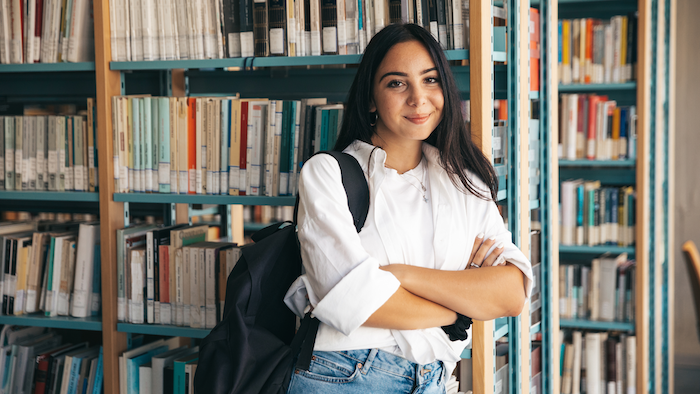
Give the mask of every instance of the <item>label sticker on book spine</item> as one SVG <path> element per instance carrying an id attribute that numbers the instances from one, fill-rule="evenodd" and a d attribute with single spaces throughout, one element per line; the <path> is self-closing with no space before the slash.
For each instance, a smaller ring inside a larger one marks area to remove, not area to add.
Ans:
<path id="1" fill-rule="evenodd" d="M 323 27 L 323 51 L 329 53 L 333 53 L 337 52 L 337 30 L 335 26 L 330 27 Z"/>
<path id="2" fill-rule="evenodd" d="M 284 54 L 284 28 L 271 28 L 270 31 L 270 54 L 276 54 L 280 55 Z"/>

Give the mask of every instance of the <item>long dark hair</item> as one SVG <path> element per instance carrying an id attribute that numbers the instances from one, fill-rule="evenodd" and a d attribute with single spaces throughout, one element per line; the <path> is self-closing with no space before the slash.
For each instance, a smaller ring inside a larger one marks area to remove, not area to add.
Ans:
<path id="1" fill-rule="evenodd" d="M 343 123 L 334 150 L 342 151 L 355 140 L 360 140 L 372 145 L 371 138 L 375 132 L 370 123 L 370 104 L 373 99 L 373 83 L 376 72 L 388 51 L 396 44 L 411 41 L 416 41 L 424 45 L 430 54 L 439 74 L 444 96 L 443 118 L 437 127 L 425 141 L 438 149 L 440 156 L 440 165 L 446 170 L 455 186 L 464 192 L 468 191 L 482 199 L 489 200 L 489 195 L 470 180 L 466 171 L 471 171 L 485 183 L 489 190 L 491 199 L 496 200 L 498 180 L 492 165 L 472 140 L 470 130 L 462 119 L 459 92 L 448 62 L 440 45 L 429 32 L 415 24 L 393 24 L 384 28 L 372 38 L 366 49 L 349 93 Z"/>

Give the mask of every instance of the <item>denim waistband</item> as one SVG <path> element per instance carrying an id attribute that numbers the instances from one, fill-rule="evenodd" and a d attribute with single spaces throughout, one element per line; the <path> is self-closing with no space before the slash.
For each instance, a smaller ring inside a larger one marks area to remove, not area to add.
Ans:
<path id="1" fill-rule="evenodd" d="M 367 373 L 371 367 L 392 374 L 408 378 L 414 380 L 417 384 L 421 384 L 426 381 L 442 375 L 444 368 L 442 361 L 435 361 L 429 364 L 419 364 L 394 354 L 377 349 L 363 349 L 361 350 L 338 351 L 334 353 L 340 354 L 362 365 L 362 373 Z"/>

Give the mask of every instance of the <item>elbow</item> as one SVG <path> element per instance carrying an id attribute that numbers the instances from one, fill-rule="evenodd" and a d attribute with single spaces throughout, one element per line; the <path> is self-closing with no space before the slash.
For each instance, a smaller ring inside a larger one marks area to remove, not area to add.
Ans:
<path id="1" fill-rule="evenodd" d="M 511 317 L 516 317 L 520 315 L 523 310 L 526 299 L 524 292 L 518 292 L 511 297 L 508 303 L 507 311 L 505 315 Z"/>

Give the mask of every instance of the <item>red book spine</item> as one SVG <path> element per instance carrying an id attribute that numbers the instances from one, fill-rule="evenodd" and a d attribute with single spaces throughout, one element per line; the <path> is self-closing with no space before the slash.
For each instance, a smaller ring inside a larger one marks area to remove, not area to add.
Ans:
<path id="1" fill-rule="evenodd" d="M 35 387 L 34 394 L 43 394 L 45 393 L 47 377 L 48 373 L 49 360 L 47 355 L 42 355 L 37 358 L 37 362 L 35 380 Z"/>
<path id="2" fill-rule="evenodd" d="M 36 9 L 35 30 L 34 34 L 35 38 L 35 51 L 37 54 L 40 53 L 41 43 L 40 38 L 41 40 L 42 30 L 43 12 L 43 8 L 44 0 L 36 0 Z M 38 63 L 40 60 L 40 56 L 34 56 L 33 62 Z"/>
<path id="3" fill-rule="evenodd" d="M 240 163 L 239 165 L 241 176 L 246 173 L 247 149 L 247 130 L 248 108 L 248 101 L 242 101 L 241 104 L 240 143 Z M 239 182 L 239 195 L 246 195 L 246 190 L 247 182 Z"/>
<path id="4" fill-rule="evenodd" d="M 160 299 L 161 303 L 170 303 L 169 292 L 169 282 L 170 278 L 169 271 L 169 245 L 159 245 L 159 264 L 160 270 L 159 274 L 160 286 Z"/>

